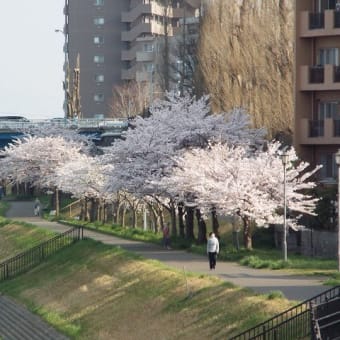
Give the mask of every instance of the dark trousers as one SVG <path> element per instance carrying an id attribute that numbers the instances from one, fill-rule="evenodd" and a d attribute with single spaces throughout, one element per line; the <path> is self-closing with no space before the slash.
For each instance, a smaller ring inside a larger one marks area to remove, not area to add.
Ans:
<path id="1" fill-rule="evenodd" d="M 209 261 L 210 269 L 215 269 L 216 264 L 216 260 L 217 254 L 216 252 L 210 252 L 208 253 Z"/>

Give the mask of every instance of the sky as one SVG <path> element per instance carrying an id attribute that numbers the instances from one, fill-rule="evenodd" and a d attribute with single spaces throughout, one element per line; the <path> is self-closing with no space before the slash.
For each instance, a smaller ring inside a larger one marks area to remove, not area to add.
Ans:
<path id="1" fill-rule="evenodd" d="M 2 2 L 0 14 L 0 33 L 2 46 L 0 56 L 0 116 L 11 115 L 19 115 L 31 119 L 43 119 L 63 116 L 63 106 L 64 96 L 62 84 L 64 76 L 63 69 L 64 55 L 63 51 L 64 37 L 63 33 L 55 32 L 55 29 L 63 29 L 64 23 L 63 9 L 65 0 L 11 0 Z"/>

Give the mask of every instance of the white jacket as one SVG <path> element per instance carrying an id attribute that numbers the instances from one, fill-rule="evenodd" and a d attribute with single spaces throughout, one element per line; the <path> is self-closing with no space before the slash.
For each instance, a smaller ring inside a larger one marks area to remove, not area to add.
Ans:
<path id="1" fill-rule="evenodd" d="M 219 243 L 218 239 L 214 236 L 212 237 L 210 237 L 207 242 L 207 253 L 212 252 L 220 253 L 219 252 Z"/>

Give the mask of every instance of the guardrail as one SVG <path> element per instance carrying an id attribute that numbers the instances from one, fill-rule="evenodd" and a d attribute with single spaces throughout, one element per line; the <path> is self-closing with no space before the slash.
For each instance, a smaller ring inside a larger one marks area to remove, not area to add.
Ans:
<path id="1" fill-rule="evenodd" d="M 230 340 L 281 340 L 304 339 L 309 338 L 314 340 L 313 316 L 313 312 L 316 305 L 326 303 L 336 298 L 340 297 L 340 286 L 337 286 L 326 291 L 289 309 L 254 327 L 229 339 Z"/>
<path id="2" fill-rule="evenodd" d="M 22 273 L 35 266 L 39 264 L 46 258 L 51 255 L 55 253 L 59 250 L 67 246 L 71 245 L 80 240 L 83 239 L 83 227 L 73 228 L 46 241 L 36 246 L 0 263 L 0 282 L 11 278 Z"/>
<path id="3" fill-rule="evenodd" d="M 90 128 L 116 129 L 126 129 L 128 126 L 128 119 L 101 119 L 103 120 L 95 119 L 62 119 L 40 120 L 21 121 L 19 120 L 0 120 L 0 129 L 5 130 L 24 130 L 47 126 L 53 126 L 73 128 L 79 129 Z"/>

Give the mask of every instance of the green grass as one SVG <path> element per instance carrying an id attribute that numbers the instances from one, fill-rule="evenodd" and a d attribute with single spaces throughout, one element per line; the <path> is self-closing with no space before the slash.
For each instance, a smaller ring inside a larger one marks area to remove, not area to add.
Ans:
<path id="1" fill-rule="evenodd" d="M 39 228 L 27 223 L 15 221 L 10 220 L 0 216 L 0 260 L 6 258 L 11 257 L 23 251 L 33 247 L 42 242 L 48 239 L 53 237 L 55 233 L 45 229 Z"/>
<path id="2" fill-rule="evenodd" d="M 90 240 L 85 240 L 61 251 L 33 270 L 14 279 L 0 284 L 0 292 L 11 296 L 26 304 L 31 310 L 40 315 L 52 325 L 73 339 L 118 339 L 133 338 L 142 340 L 163 338 L 166 329 L 168 339 L 218 339 L 227 338 L 253 326 L 290 307 L 291 303 L 284 299 L 277 293 L 266 295 L 254 295 L 247 290 L 236 287 L 217 278 L 173 269 L 153 260 L 147 260 L 121 249 Z"/>
<path id="3" fill-rule="evenodd" d="M 7 211 L 9 207 L 9 203 L 6 201 L 1 200 L 0 203 L 0 216 L 5 216 L 6 212 Z"/>

